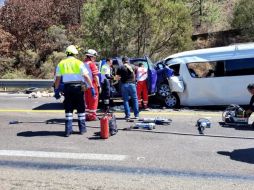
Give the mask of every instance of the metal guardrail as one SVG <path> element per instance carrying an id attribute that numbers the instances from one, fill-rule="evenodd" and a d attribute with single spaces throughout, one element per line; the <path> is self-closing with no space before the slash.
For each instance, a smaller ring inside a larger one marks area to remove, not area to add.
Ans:
<path id="1" fill-rule="evenodd" d="M 29 87 L 46 88 L 50 88 L 52 86 L 54 81 L 51 79 L 0 79 L 0 88 L 15 87 Z"/>

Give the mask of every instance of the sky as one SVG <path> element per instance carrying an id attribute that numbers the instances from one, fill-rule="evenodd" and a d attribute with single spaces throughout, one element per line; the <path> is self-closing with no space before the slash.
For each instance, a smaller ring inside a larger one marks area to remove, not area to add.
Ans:
<path id="1" fill-rule="evenodd" d="M 4 4 L 4 0 L 0 0 L 0 6 Z"/>

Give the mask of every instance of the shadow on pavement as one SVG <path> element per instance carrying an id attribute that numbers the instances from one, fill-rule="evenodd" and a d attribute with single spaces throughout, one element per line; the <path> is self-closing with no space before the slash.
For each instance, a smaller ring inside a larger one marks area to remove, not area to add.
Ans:
<path id="1" fill-rule="evenodd" d="M 194 107 L 182 107 L 177 109 L 173 109 L 174 111 L 189 110 L 197 111 L 210 112 L 224 111 L 227 106 L 200 106 L 196 107 L 192 106 Z M 64 103 L 62 102 L 56 102 L 54 103 L 49 103 L 43 104 L 37 107 L 33 108 L 33 110 L 64 110 Z M 158 104 L 152 104 L 151 103 L 150 108 L 155 109 L 162 109 L 160 110 L 170 109 L 165 107 L 164 107 Z M 114 104 L 113 105 L 112 107 L 122 105 L 122 103 Z M 124 110 L 119 110 L 122 112 L 124 112 Z M 102 111 L 97 111 L 100 113 L 102 113 Z M 101 107 L 102 106 L 97 107 L 100 109 Z M 242 106 L 245 107 L 247 106 Z"/>
<path id="2" fill-rule="evenodd" d="M 48 103 L 41 105 L 37 107 L 33 108 L 33 110 L 64 110 L 64 104 L 62 103 Z"/>
<path id="3" fill-rule="evenodd" d="M 218 138 L 235 139 L 250 140 L 254 140 L 254 137 L 247 137 L 233 136 L 217 135 L 212 135 L 206 134 L 202 135 L 198 134 L 198 131 L 197 134 L 191 133 L 184 133 L 174 132 L 158 131 L 147 130 L 135 129 L 124 128 L 122 129 L 117 129 L 121 131 L 139 132 L 148 133 L 165 134 L 173 135 L 188 136 L 207 137 Z"/>
<path id="4" fill-rule="evenodd" d="M 65 119 L 48 119 L 50 120 L 46 120 L 45 123 L 48 124 L 65 124 Z M 73 122 L 77 122 L 76 118 Z"/>
<path id="5" fill-rule="evenodd" d="M 60 131 L 62 132 L 56 131 L 27 131 L 23 132 L 17 133 L 17 136 L 27 137 L 31 137 L 46 136 L 57 136 L 64 137 L 64 132 Z"/>
<path id="6" fill-rule="evenodd" d="M 20 121 L 14 120 L 9 122 L 10 125 L 23 124 L 43 124 L 41 123 L 46 124 L 63 124 L 65 123 L 65 119 L 48 119 L 50 120 L 42 121 Z M 77 120 L 76 121 L 77 123 Z"/>
<path id="7" fill-rule="evenodd" d="M 247 163 L 252 164 L 254 164 L 254 148 L 249 148 L 247 149 L 237 149 L 231 152 L 225 151 L 218 151 L 217 153 L 221 155 L 228 156 L 229 156 L 231 160 L 233 160 Z"/>
<path id="8" fill-rule="evenodd" d="M 250 124 L 246 125 L 232 125 L 234 124 L 228 125 L 230 124 L 226 124 L 223 122 L 219 122 L 219 124 L 221 127 L 228 128 L 234 128 L 236 130 L 252 131 L 254 131 L 254 127 L 251 125 Z"/>
<path id="9" fill-rule="evenodd" d="M 224 111 L 228 106 L 229 105 L 222 106 L 224 105 L 217 105 L 219 106 L 214 105 L 212 106 L 197 106 L 183 107 L 180 109 L 189 109 L 195 111 L 211 112 L 215 111 L 213 112 Z M 240 105 L 242 108 L 247 109 L 248 109 L 248 105 Z"/>
<path id="10" fill-rule="evenodd" d="M 100 138 L 102 137 L 98 136 L 94 136 L 92 137 L 88 137 L 89 140 L 101 140 L 105 140 Z"/>
<path id="11" fill-rule="evenodd" d="M 88 137 L 89 140 L 105 140 L 100 137 L 100 132 L 94 132 L 94 133 L 93 137 Z"/>

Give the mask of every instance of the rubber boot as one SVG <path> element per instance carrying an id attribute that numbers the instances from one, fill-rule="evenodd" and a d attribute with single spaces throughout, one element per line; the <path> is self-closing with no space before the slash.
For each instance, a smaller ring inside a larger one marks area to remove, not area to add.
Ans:
<path id="1" fill-rule="evenodd" d="M 72 129 L 73 115 L 72 113 L 66 113 L 65 128 L 65 136 L 68 137 L 72 134 Z"/>
<path id="2" fill-rule="evenodd" d="M 87 132 L 86 126 L 85 123 L 85 113 L 78 113 L 78 123 L 80 134 L 82 135 Z"/>

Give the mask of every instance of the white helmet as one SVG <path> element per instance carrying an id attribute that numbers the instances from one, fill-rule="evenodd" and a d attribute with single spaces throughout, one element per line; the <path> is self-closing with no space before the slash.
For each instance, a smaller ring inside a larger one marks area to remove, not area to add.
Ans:
<path id="1" fill-rule="evenodd" d="M 86 52 L 87 57 L 88 56 L 95 57 L 99 54 L 93 49 L 88 49 Z"/>
<path id="2" fill-rule="evenodd" d="M 71 45 L 66 48 L 66 53 L 68 53 L 76 55 L 78 54 L 78 50 L 77 49 L 74 45 Z"/>

